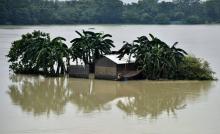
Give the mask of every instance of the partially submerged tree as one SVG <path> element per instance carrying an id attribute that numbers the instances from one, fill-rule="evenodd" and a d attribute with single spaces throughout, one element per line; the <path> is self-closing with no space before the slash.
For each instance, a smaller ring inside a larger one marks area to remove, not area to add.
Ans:
<path id="1" fill-rule="evenodd" d="M 90 31 L 84 31 L 81 33 L 77 31 L 75 32 L 81 37 L 77 38 L 76 38 L 71 41 L 72 45 L 70 49 L 71 51 L 72 59 L 75 60 L 79 59 L 83 60 L 84 64 L 94 64 L 96 60 L 103 56 L 103 55 L 111 53 L 111 48 L 114 47 L 113 42 L 110 38 L 113 37 L 109 34 L 97 33 Z"/>
<path id="2" fill-rule="evenodd" d="M 139 39 L 132 41 L 134 42 L 130 44 L 126 42 L 125 41 L 125 45 L 118 51 L 120 53 L 119 58 L 121 58 L 126 54 L 132 56 L 137 59 L 136 60 L 136 64 L 138 67 L 138 69 L 143 71 L 143 73 L 147 79 L 153 79 L 151 80 L 160 79 L 193 79 L 189 76 L 182 74 L 184 69 L 182 68 L 190 68 L 190 66 L 183 66 L 186 64 L 192 64 L 187 60 L 188 55 L 183 49 L 175 47 L 178 43 L 174 43 L 171 47 L 164 42 L 150 34 L 151 39 L 146 36 L 142 36 L 137 38 Z M 203 70 L 202 72 L 201 70 L 199 75 L 204 75 L 208 77 L 199 77 L 198 75 L 197 79 L 208 80 L 212 80 L 213 78 L 213 73 L 209 67 L 204 65 L 206 62 L 204 64 L 197 60 L 197 69 Z M 192 71 L 193 70 L 188 70 L 187 69 L 188 73 Z M 196 79 L 196 77 L 193 78 Z M 206 67 L 201 67 L 204 66 Z"/>
<path id="3" fill-rule="evenodd" d="M 70 49 L 68 47 L 64 42 L 67 41 L 62 37 L 57 37 L 51 40 L 49 34 L 38 31 L 34 31 L 33 33 L 28 33 L 22 36 L 22 38 L 12 43 L 12 46 L 7 57 L 9 58 L 9 62 L 11 62 L 10 69 L 16 73 L 33 74 L 56 75 L 65 74 L 70 63 L 70 56 L 76 63 L 79 58 L 86 64 L 94 65 L 95 61 L 101 57 L 105 54 L 111 53 L 111 48 L 114 47 L 113 42 L 110 38 L 113 36 L 106 34 L 101 33 L 97 33 L 90 31 L 84 31 L 81 33 L 76 31 L 80 38 L 76 38 L 71 41 L 72 45 Z"/>
<path id="4" fill-rule="evenodd" d="M 57 37 L 51 40 L 49 34 L 38 31 L 33 31 L 35 32 L 24 34 L 20 40 L 14 41 L 7 57 L 9 58 L 10 65 L 10 69 L 16 73 L 31 74 L 56 75 L 56 76 L 67 73 L 67 68 L 70 64 L 70 56 L 75 62 L 79 59 L 83 61 L 85 65 L 89 64 L 92 73 L 94 70 L 94 65 L 97 59 L 101 58 L 104 54 L 111 54 L 111 48 L 114 47 L 113 42 L 110 38 L 113 37 L 109 34 L 97 33 L 90 31 L 84 31 L 81 33 L 77 31 L 75 32 L 81 37 L 76 38 L 71 41 L 72 45 L 70 49 L 68 47 L 64 42 L 67 41 L 62 37 Z M 179 79 L 202 80 L 214 80 L 213 72 L 209 66 L 208 62 L 202 60 L 188 55 L 183 49 L 175 47 L 179 43 L 175 43 L 171 47 L 164 42 L 150 34 L 150 39 L 146 36 L 139 37 L 131 43 L 125 42 L 123 46 L 117 53 L 120 59 L 127 55 L 133 56 L 136 60 L 136 64 L 139 70 L 143 71 L 143 73 L 147 79 Z"/>
<path id="5" fill-rule="evenodd" d="M 62 42 L 66 40 L 65 39 L 61 37 L 57 37 L 52 40 L 50 38 L 49 34 L 38 31 L 34 31 L 34 32 L 23 35 L 21 39 L 16 41 L 12 43 L 12 46 L 7 57 L 9 58 L 9 62 L 11 62 L 10 69 L 16 73 L 35 74 L 55 75 L 55 72 L 58 76 L 59 74 L 63 74 L 65 73 L 67 64 L 65 63 L 64 59 L 65 57 L 68 61 L 69 59 L 69 51 L 67 45 Z M 57 68 L 55 71 L 55 66 L 57 66 Z"/>
<path id="6" fill-rule="evenodd" d="M 70 58 L 69 53 L 70 55 L 70 51 L 68 47 L 68 46 L 63 42 L 66 41 L 66 39 L 62 37 L 58 37 L 54 38 L 51 42 L 51 45 L 53 49 L 54 59 L 57 64 L 56 74 L 65 74 L 66 71 L 67 73 L 67 67 L 69 66 Z"/>

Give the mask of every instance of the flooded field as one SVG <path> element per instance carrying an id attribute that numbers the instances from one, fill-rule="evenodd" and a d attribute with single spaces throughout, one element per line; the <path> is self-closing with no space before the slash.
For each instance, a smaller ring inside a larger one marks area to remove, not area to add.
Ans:
<path id="1" fill-rule="evenodd" d="M 6 56 L 8 52 L 12 41 L 19 39 L 22 34 L 36 30 L 40 30 L 51 33 L 51 36 L 63 36 L 69 41 L 76 37 L 75 30 L 92 29 L 112 34 L 116 45 L 116 49 L 121 47 L 123 41 L 132 41 L 138 36 L 145 35 L 151 33 L 165 41 L 171 45 L 178 40 L 180 47 L 185 49 L 190 53 L 209 61 L 211 66 L 216 73 L 216 77 L 220 78 L 220 43 L 219 45 L 220 25 L 176 26 L 138 25 L 81 25 L 63 26 L 56 25 L 54 26 L 0 26 L 0 100 L 0 107 L 1 111 L 0 116 L 0 134 L 22 134 L 26 133 L 35 134 L 70 134 L 74 133 L 81 134 L 162 134 L 216 134 L 220 133 L 220 81 L 149 81 L 145 80 L 137 81 L 129 81 L 121 82 L 100 80 L 88 79 L 80 79 L 64 77 L 56 78 L 45 78 L 41 76 L 21 75 L 10 74 Z"/>

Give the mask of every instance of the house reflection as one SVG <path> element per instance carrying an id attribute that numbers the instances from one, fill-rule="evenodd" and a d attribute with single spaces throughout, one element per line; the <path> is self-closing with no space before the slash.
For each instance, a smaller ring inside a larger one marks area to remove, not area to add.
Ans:
<path id="1" fill-rule="evenodd" d="M 59 78 L 46 78 L 34 76 L 14 75 L 11 78 L 12 83 L 9 87 L 8 93 L 13 103 L 21 107 L 23 111 L 33 113 L 35 116 L 53 113 L 59 115 L 64 113 L 66 104 L 70 103 L 77 107 L 80 112 L 86 113 L 90 113 L 94 111 L 98 111 L 111 110 L 112 107 L 115 106 L 128 115 L 136 115 L 142 117 L 148 117 L 155 118 L 164 112 L 175 114 L 177 110 L 186 108 L 187 104 L 199 99 L 202 96 L 207 94 L 209 89 L 213 86 L 212 82 L 205 81 L 197 82 L 193 81 L 189 82 L 185 81 L 170 82 L 134 81 L 125 82 L 107 81 L 99 80 L 79 79 L 67 78 L 63 77 Z"/>

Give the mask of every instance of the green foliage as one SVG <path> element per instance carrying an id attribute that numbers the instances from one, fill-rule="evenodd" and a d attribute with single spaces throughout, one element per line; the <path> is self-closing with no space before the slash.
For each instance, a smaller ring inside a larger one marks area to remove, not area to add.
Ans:
<path id="1" fill-rule="evenodd" d="M 76 38 L 71 41 L 72 45 L 69 49 L 65 43 L 66 40 L 62 37 L 57 37 L 51 40 L 49 34 L 38 31 L 36 31 L 22 35 L 22 38 L 13 42 L 10 50 L 7 56 L 9 60 L 10 64 L 10 68 L 13 72 L 17 73 L 28 74 L 39 74 L 57 76 L 61 74 L 65 74 L 69 65 L 70 61 L 70 56 L 77 64 L 79 59 L 82 60 L 86 64 L 94 65 L 97 59 L 101 58 L 103 55 L 112 53 L 111 48 L 115 47 L 112 40 L 109 38 L 113 37 L 110 34 L 98 33 L 90 31 L 84 31 L 84 29 L 82 33 L 76 31 L 80 38 Z M 210 68 L 208 62 L 188 55 L 184 50 L 176 47 L 178 43 L 174 43 L 171 47 L 164 42 L 150 34 L 150 38 L 143 36 L 137 38 L 137 40 L 134 40 L 132 44 L 126 42 L 121 49 L 117 52 L 120 58 L 124 57 L 124 55 L 129 55 L 134 57 L 139 70 L 142 70 L 147 79 L 171 79 L 204 80 L 214 80 L 214 72 Z"/>
<path id="2" fill-rule="evenodd" d="M 64 42 L 67 41 L 62 37 L 57 37 L 51 40 L 48 33 L 43 33 L 39 31 L 35 31 L 32 33 L 28 33 L 22 36 L 21 40 L 14 41 L 7 57 L 9 58 L 10 68 L 14 73 L 33 74 L 55 75 L 57 76 L 61 74 L 65 74 L 70 63 L 70 58 L 78 63 L 78 60 L 83 60 L 85 64 L 90 64 L 94 65 L 95 61 L 101 57 L 105 54 L 111 53 L 111 48 L 114 47 L 113 42 L 110 38 L 113 37 L 109 34 L 97 33 L 90 31 L 84 31 L 81 33 L 77 31 L 75 32 L 81 37 L 76 38 L 71 41 L 72 45 L 70 50 Z"/>
<path id="3" fill-rule="evenodd" d="M 119 0 L 71 0 L 65 1 L 43 0 L 0 0 L 0 24 L 77 24 L 81 23 L 85 24 L 90 23 L 94 24 L 101 23 L 129 23 L 158 24 L 181 23 L 197 24 L 200 23 L 220 23 L 220 0 L 209 0 L 205 1 L 197 0 L 173 0 L 173 2 L 168 2 L 156 0 L 141 0 L 136 3 L 128 4 L 124 4 Z"/>
<path id="4" fill-rule="evenodd" d="M 167 14 L 160 13 L 162 14 L 158 14 L 155 18 L 155 22 L 159 24 L 169 24 L 170 22 L 169 18 L 165 15 Z"/>
<path id="5" fill-rule="evenodd" d="M 196 16 L 192 15 L 194 16 L 190 16 L 186 19 L 186 23 L 191 24 L 201 24 L 202 23 L 202 19 L 201 21 L 200 18 L 197 16 Z"/>
<path id="6" fill-rule="evenodd" d="M 152 23 L 153 18 L 147 13 L 144 13 L 141 15 L 140 22 L 145 24 Z"/>
<path id="7" fill-rule="evenodd" d="M 193 56 L 187 56 L 183 58 L 183 60 L 178 66 L 176 76 L 177 74 L 176 78 L 179 79 L 196 80 L 214 80 L 214 73 L 211 69 L 208 62 L 199 58 L 197 58 Z"/>
<path id="8" fill-rule="evenodd" d="M 85 64 L 94 64 L 96 60 L 103 56 L 104 54 L 108 54 L 111 53 L 111 48 L 114 47 L 113 42 L 110 38 L 113 37 L 109 34 L 97 33 L 90 31 L 84 31 L 84 29 L 82 33 L 81 33 L 77 31 L 75 32 L 81 37 L 77 38 L 76 38 L 71 41 L 72 45 L 70 49 L 71 51 L 72 59 L 75 60 L 81 59 L 83 60 Z"/>
<path id="9" fill-rule="evenodd" d="M 183 49 L 175 47 L 178 43 L 174 43 L 171 47 L 164 42 L 150 34 L 151 39 L 145 36 L 138 37 L 138 39 L 134 41 L 133 42 L 132 44 L 125 42 L 124 46 L 117 52 L 120 54 L 119 57 L 120 58 L 124 57 L 124 55 L 128 55 L 132 56 L 136 59 L 136 63 L 138 67 L 138 69 L 143 71 L 143 73 L 147 79 L 155 80 L 156 79 L 178 79 L 184 80 L 182 79 L 193 80 L 213 80 L 213 73 L 210 68 L 208 62 L 200 60 L 200 59 L 189 56 L 188 55 Z"/>
<path id="10" fill-rule="evenodd" d="M 218 0 L 208 0 L 205 4 L 205 8 L 207 19 L 208 17 L 208 21 L 213 22 L 220 22 L 220 1 Z"/>
<path id="11" fill-rule="evenodd" d="M 66 66 L 63 58 L 66 58 L 67 61 L 69 61 L 69 52 L 68 48 L 65 43 L 62 42 L 66 40 L 65 39 L 61 37 L 54 38 L 53 40 L 50 40 L 50 37 L 48 33 L 44 33 L 39 31 L 35 31 L 32 33 L 28 33 L 22 36 L 21 40 L 14 41 L 8 55 L 7 56 L 9 59 L 10 64 L 11 62 L 10 69 L 16 73 L 38 74 L 55 75 L 55 70 L 57 75 L 62 74 L 64 74 L 66 70 Z M 56 70 L 54 69 L 55 65 L 58 66 Z"/>
<path id="12" fill-rule="evenodd" d="M 150 34 L 151 39 L 145 36 L 137 37 L 139 38 L 132 43 L 133 44 L 125 43 L 125 45 L 119 50 L 120 56 L 119 54 L 119 58 L 121 58 L 126 54 L 127 54 L 136 58 L 136 63 L 140 70 L 144 70 L 143 71 L 147 79 L 173 79 L 177 66 L 182 60 L 187 53 L 183 50 L 179 48 L 176 48 L 177 43 L 176 43 L 171 47 L 170 47 L 164 42 Z"/>

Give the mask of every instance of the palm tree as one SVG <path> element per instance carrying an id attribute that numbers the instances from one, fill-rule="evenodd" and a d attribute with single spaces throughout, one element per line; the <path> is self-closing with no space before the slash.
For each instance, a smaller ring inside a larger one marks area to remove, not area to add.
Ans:
<path id="1" fill-rule="evenodd" d="M 114 47 L 115 47 L 112 40 L 108 38 L 110 38 L 113 36 L 109 34 L 97 33 L 93 33 L 92 36 L 93 34 L 92 39 L 92 50 L 93 58 L 92 56 L 93 62 L 94 62 L 102 56 L 102 55 L 111 53 L 111 48 Z"/>
<path id="2" fill-rule="evenodd" d="M 175 71 L 170 71 L 170 75 L 172 75 L 169 77 L 175 77 L 175 75 L 177 72 L 176 73 L 178 65 L 182 63 L 180 62 L 183 62 L 184 57 L 189 54 L 184 50 L 180 48 L 176 48 L 176 46 L 178 43 L 179 42 L 175 42 L 170 49 L 170 52 L 168 58 L 169 58 L 171 63 L 172 63 L 172 66 L 170 68 Z"/>
<path id="3" fill-rule="evenodd" d="M 118 58 L 121 59 L 126 55 L 130 55 L 131 53 L 132 48 L 133 46 L 131 45 L 134 45 L 129 43 L 125 41 L 123 42 L 124 44 L 121 49 L 118 50 L 120 51 L 116 52 L 119 54 Z"/>
<path id="4" fill-rule="evenodd" d="M 64 43 L 62 42 L 66 41 L 66 39 L 62 37 L 57 37 L 55 38 L 51 41 L 50 46 L 52 47 L 52 51 L 54 52 L 52 52 L 55 62 L 56 60 L 57 65 L 56 74 L 65 74 L 66 71 L 67 73 L 67 69 L 66 69 L 69 64 L 70 59 L 69 56 L 70 50 L 69 52 L 68 46 Z M 64 62 L 64 58 L 66 59 L 66 63 Z"/>
<path id="5" fill-rule="evenodd" d="M 88 58 L 89 58 L 88 55 L 90 54 L 88 54 L 90 46 L 91 40 L 91 36 L 90 38 L 91 34 L 90 36 L 86 31 L 83 30 L 83 33 L 81 33 L 77 31 L 75 32 L 81 37 L 77 38 L 76 38 L 71 41 L 72 45 L 70 49 L 71 51 L 71 53 L 72 59 L 77 61 L 78 59 L 82 59 L 86 65 L 87 64 L 89 63 Z"/>
<path id="6" fill-rule="evenodd" d="M 81 37 L 77 38 L 76 38 L 71 41 L 72 44 L 71 49 L 70 47 L 72 57 L 74 60 L 81 59 L 83 60 L 85 64 L 94 64 L 95 61 L 105 54 L 107 54 L 111 53 L 111 48 L 114 47 L 113 42 L 110 38 L 113 37 L 109 34 L 97 33 L 90 31 L 84 31 L 81 33 L 77 31 L 75 32 Z"/>
<path id="7" fill-rule="evenodd" d="M 176 43 L 171 47 L 164 42 L 150 34 L 151 39 L 145 36 L 138 37 L 136 41 L 135 39 L 132 44 L 125 42 L 125 45 L 119 50 L 120 54 L 119 57 L 122 58 L 125 54 L 129 54 L 131 57 L 131 55 L 136 58 L 136 63 L 139 67 L 139 69 L 144 71 L 145 74 L 148 79 L 155 79 L 168 78 L 173 77 L 173 75 L 176 69 L 176 65 L 180 63 L 182 58 L 187 54 L 184 50 L 174 47 L 178 44 Z"/>
<path id="8" fill-rule="evenodd" d="M 175 58 L 176 59 L 178 59 L 178 61 L 181 61 L 184 56 L 189 54 L 184 50 L 180 48 L 176 48 L 176 46 L 178 43 L 179 42 L 175 42 L 171 48 L 171 51 L 173 55 Z"/>
<path id="9" fill-rule="evenodd" d="M 67 45 L 62 41 L 67 41 L 62 37 L 57 37 L 48 43 L 44 44 L 43 44 L 40 46 L 36 54 L 37 55 L 36 62 L 39 67 L 44 69 L 43 70 L 44 74 L 45 74 L 55 75 L 55 71 L 54 67 L 56 63 L 57 64 L 56 75 L 63 74 L 67 71 L 66 68 L 69 62 L 69 51 Z M 64 58 L 66 58 L 66 63 L 64 62 Z"/>

